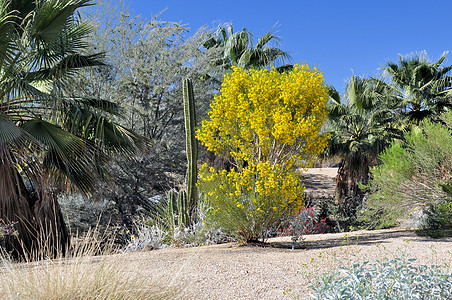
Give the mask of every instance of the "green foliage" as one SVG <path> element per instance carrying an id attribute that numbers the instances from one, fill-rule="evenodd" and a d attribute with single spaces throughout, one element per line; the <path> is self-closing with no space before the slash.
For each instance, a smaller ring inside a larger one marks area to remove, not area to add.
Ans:
<path id="1" fill-rule="evenodd" d="M 390 76 L 391 84 L 395 92 L 395 99 L 393 109 L 397 110 L 404 125 L 409 127 L 414 124 L 419 124 L 423 119 L 428 119 L 437 121 L 440 114 L 450 109 L 452 106 L 450 95 L 450 86 L 452 79 L 451 75 L 452 66 L 441 66 L 446 58 L 447 52 L 444 52 L 437 61 L 431 62 L 424 51 L 415 55 L 405 56 L 399 55 L 398 63 L 388 62 L 383 70 Z"/>
<path id="2" fill-rule="evenodd" d="M 452 275 L 449 269 L 444 269 L 435 265 L 417 265 L 414 259 L 409 259 L 406 255 L 401 255 L 403 256 L 390 260 L 377 261 L 374 265 L 367 262 L 354 264 L 347 268 L 340 268 L 340 271 L 331 272 L 324 275 L 320 278 L 316 285 L 309 287 L 315 292 L 311 296 L 312 299 L 409 299 L 450 299 L 452 296 Z"/>
<path id="3" fill-rule="evenodd" d="M 0 215 L 5 220 L 16 221 L 20 240 L 6 237 L 8 252 L 20 249 L 30 250 L 38 244 L 41 238 L 55 244 L 55 251 L 66 248 L 69 238 L 57 199 L 58 193 L 76 188 L 85 193 L 89 193 L 95 190 L 100 179 L 105 179 L 108 173 L 106 169 L 107 159 L 113 154 L 130 154 L 138 149 L 142 139 L 133 132 L 116 123 L 112 119 L 121 117 L 119 106 L 107 100 L 93 99 L 92 94 L 81 97 L 70 92 L 75 74 L 86 68 L 103 65 L 102 54 L 96 51 L 87 54 L 87 37 L 93 29 L 90 23 L 82 20 L 78 13 L 80 9 L 93 4 L 87 0 L 53 0 L 49 1 L 0 1 L 0 39 L 3 43 L 0 47 L 0 174 L 0 200 L 2 208 Z"/>
<path id="4" fill-rule="evenodd" d="M 392 98 L 391 89 L 386 83 L 379 79 L 354 76 L 347 83 L 345 98 L 347 103 L 343 103 L 339 95 L 333 88 L 330 92 L 329 120 L 326 127 L 330 133 L 329 143 L 325 153 L 329 156 L 339 157 L 341 161 L 336 182 L 336 197 L 338 202 L 345 202 L 346 197 L 357 197 L 362 199 L 363 193 L 358 184 L 367 184 L 369 172 L 369 168 L 377 163 L 378 154 L 396 138 L 401 137 L 401 131 L 394 127 L 395 111 L 391 110 L 390 103 Z"/>
<path id="5" fill-rule="evenodd" d="M 226 29 L 224 26 L 219 26 L 216 33 L 211 35 L 209 39 L 202 44 L 208 49 L 217 48 L 222 51 L 222 57 L 215 60 L 215 64 L 227 70 L 231 69 L 232 66 L 241 67 L 245 69 L 256 68 L 263 68 L 268 67 L 279 61 L 282 62 L 289 58 L 288 53 L 278 48 L 269 46 L 269 43 L 273 41 L 278 42 L 278 38 L 271 30 L 258 39 L 255 47 L 253 44 L 252 34 L 244 27 L 242 31 L 234 33 L 232 25 L 228 25 Z M 292 66 L 286 65 L 277 69 L 285 71 L 292 69 Z"/>
<path id="6" fill-rule="evenodd" d="M 422 122 L 420 127 L 415 127 L 405 135 L 406 144 L 394 143 L 380 155 L 381 165 L 371 169 L 372 178 L 371 187 L 376 190 L 375 194 L 370 194 L 365 214 L 369 220 L 374 220 L 372 227 L 380 227 L 386 223 L 394 223 L 396 219 L 407 214 L 412 209 L 428 204 L 436 205 L 450 198 L 449 183 L 452 167 L 452 140 L 449 128 L 451 115 L 449 113 L 441 117 L 443 121 L 447 126 L 441 123 L 434 123 L 427 121 Z"/>
<path id="7" fill-rule="evenodd" d="M 437 238 L 438 237 L 452 236 L 452 199 L 447 200 L 436 204 L 429 204 L 423 211 L 423 217 L 421 221 L 421 229 L 417 230 L 417 233 L 421 235 L 426 235 Z"/>
<path id="8" fill-rule="evenodd" d="M 194 213 L 198 202 L 198 193 L 196 184 L 198 176 L 197 162 L 198 160 L 198 142 L 195 135 L 196 117 L 195 102 L 193 92 L 193 88 L 191 80 L 185 79 L 183 83 L 185 128 L 186 138 L 186 152 L 188 164 L 187 173 L 187 196 L 188 200 L 187 207 L 187 211 L 189 212 L 190 218 L 193 222 L 196 217 Z"/>

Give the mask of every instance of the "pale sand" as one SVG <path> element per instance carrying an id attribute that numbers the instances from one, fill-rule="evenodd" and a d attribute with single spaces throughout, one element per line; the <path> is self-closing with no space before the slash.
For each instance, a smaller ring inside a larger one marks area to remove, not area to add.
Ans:
<path id="1" fill-rule="evenodd" d="M 180 291 L 180 299 L 293 299 L 296 295 L 301 299 L 309 299 L 307 286 L 313 284 L 316 276 L 341 265 L 347 265 L 364 259 L 372 261 L 408 252 L 412 258 L 417 258 L 421 264 L 452 264 L 452 238 L 444 239 L 434 239 L 416 236 L 414 231 L 403 228 L 396 229 L 306 236 L 303 248 L 292 250 L 290 237 L 270 239 L 271 247 L 241 246 L 235 243 L 189 248 L 172 248 L 146 252 L 119 255 L 125 266 L 151 276 L 155 276 L 159 282 Z M 307 192 L 318 195 L 327 194 L 331 195 L 334 191 L 334 179 L 338 168 L 326 168 L 324 169 L 311 169 L 305 173 Z"/>
<path id="2" fill-rule="evenodd" d="M 341 265 L 348 266 L 353 262 L 389 258 L 402 253 L 409 253 L 411 258 L 417 258 L 421 264 L 452 264 L 452 238 L 438 240 L 416 236 L 413 231 L 404 229 L 393 229 L 391 230 L 365 231 L 307 236 L 304 243 L 305 249 L 291 250 L 290 237 L 270 239 L 274 247 L 241 246 L 235 243 L 188 248 L 171 248 L 152 251 L 118 255 L 119 259 L 126 268 L 152 277 L 161 284 L 179 291 L 179 299 L 294 299 L 295 295 L 302 299 L 309 299 L 309 285 L 313 284 L 316 276 Z"/>

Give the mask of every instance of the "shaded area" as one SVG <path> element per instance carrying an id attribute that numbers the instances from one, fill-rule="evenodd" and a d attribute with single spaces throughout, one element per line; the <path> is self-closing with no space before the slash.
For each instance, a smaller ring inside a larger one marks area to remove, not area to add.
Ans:
<path id="1" fill-rule="evenodd" d="M 372 246 L 372 245 L 388 243 L 394 239 L 400 239 L 409 240 L 415 238 L 417 242 L 444 242 L 446 239 L 436 239 L 425 237 L 418 237 L 413 230 L 399 229 L 401 230 L 385 231 L 379 231 L 353 232 L 331 237 L 327 235 L 317 235 L 318 238 L 310 239 L 311 235 L 305 240 L 295 245 L 295 249 L 304 249 L 308 250 L 317 249 L 324 249 L 356 245 L 367 245 Z M 270 239 L 267 244 L 267 247 L 286 249 L 292 249 L 292 242 L 289 237 L 285 237 L 283 241 L 281 238 Z M 446 241 L 452 241 L 450 238 Z"/>
<path id="2" fill-rule="evenodd" d="M 303 174 L 302 180 L 306 188 L 305 192 L 311 195 L 316 197 L 325 196 L 334 196 L 335 184 L 335 177 L 337 174 L 337 168 L 312 168 Z"/>

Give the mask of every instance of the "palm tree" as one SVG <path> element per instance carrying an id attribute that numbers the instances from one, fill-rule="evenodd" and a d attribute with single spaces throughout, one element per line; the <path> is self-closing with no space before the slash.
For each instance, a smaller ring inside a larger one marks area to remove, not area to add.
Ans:
<path id="1" fill-rule="evenodd" d="M 401 131 L 394 127 L 394 120 L 396 116 L 391 108 L 391 104 L 394 100 L 392 88 L 379 79 L 353 76 L 347 84 L 345 97 L 347 102 L 342 104 L 339 94 L 332 88 L 330 94 L 331 98 L 328 128 L 331 135 L 327 149 L 327 155 L 339 157 L 341 159 L 336 180 L 336 201 L 343 203 L 348 196 L 362 199 L 363 193 L 359 187 L 360 183 L 367 184 L 368 179 L 369 167 L 375 164 L 379 153 L 395 138 L 401 136 Z"/>
<path id="2" fill-rule="evenodd" d="M 219 47 L 223 47 L 223 57 L 216 62 L 218 65 L 222 65 L 224 69 L 228 70 L 233 66 L 238 66 L 246 69 L 255 68 L 262 68 L 267 67 L 278 61 L 283 62 L 289 58 L 289 54 L 278 48 L 268 46 L 266 45 L 272 41 L 278 42 L 278 37 L 273 34 L 271 30 L 257 40 L 256 44 L 254 47 L 252 34 L 244 27 L 242 31 L 234 33 L 232 26 L 230 24 L 227 28 L 220 26 L 215 35 L 205 42 L 204 45 L 206 48 Z M 278 67 L 284 70 L 288 69 L 288 65 Z"/>
<path id="3" fill-rule="evenodd" d="M 17 222 L 18 238 L 8 237 L 6 241 L 6 249 L 20 255 L 35 250 L 43 242 L 55 252 L 65 250 L 70 238 L 56 197 L 62 189 L 77 188 L 87 194 L 94 189 L 97 178 L 106 176 L 105 165 L 108 155 L 115 152 L 130 153 L 135 150 L 141 137 L 111 121 L 108 116 L 119 115 L 120 109 L 113 103 L 99 99 L 67 97 L 72 76 L 80 69 L 101 64 L 101 54 L 85 55 L 83 51 L 86 46 L 84 39 L 91 29 L 90 24 L 78 20 L 75 10 L 91 4 L 89 0 L 50 0 L 44 1 L 22 0 L 0 1 L 0 218 L 8 222 Z"/>
<path id="4" fill-rule="evenodd" d="M 409 57 L 404 57 L 399 55 L 399 63 L 388 62 L 384 69 L 386 73 L 390 76 L 391 83 L 397 90 L 398 101 L 397 108 L 408 124 L 417 124 L 425 118 L 438 116 L 447 109 L 452 108 L 451 94 L 452 78 L 450 74 L 452 66 L 441 67 L 446 57 L 447 51 L 435 62 L 431 63 L 424 52 L 417 55 Z"/>

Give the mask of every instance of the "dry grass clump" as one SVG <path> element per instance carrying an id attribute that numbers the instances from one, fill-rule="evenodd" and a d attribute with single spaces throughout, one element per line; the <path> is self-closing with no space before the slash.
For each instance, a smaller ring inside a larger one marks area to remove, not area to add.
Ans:
<path id="1" fill-rule="evenodd" d="M 61 257 L 54 259 L 46 258 L 44 250 L 40 255 L 43 259 L 36 261 L 26 258 L 24 262 L 14 262 L 7 255 L 2 255 L 0 269 L 0 299 L 127 299 L 165 299 L 174 297 L 175 291 L 170 290 L 159 283 L 157 279 L 141 274 L 139 270 L 134 270 L 123 264 L 113 252 L 110 247 L 100 247 L 101 243 L 91 235 L 72 246 L 70 256 L 65 258 Z"/>

